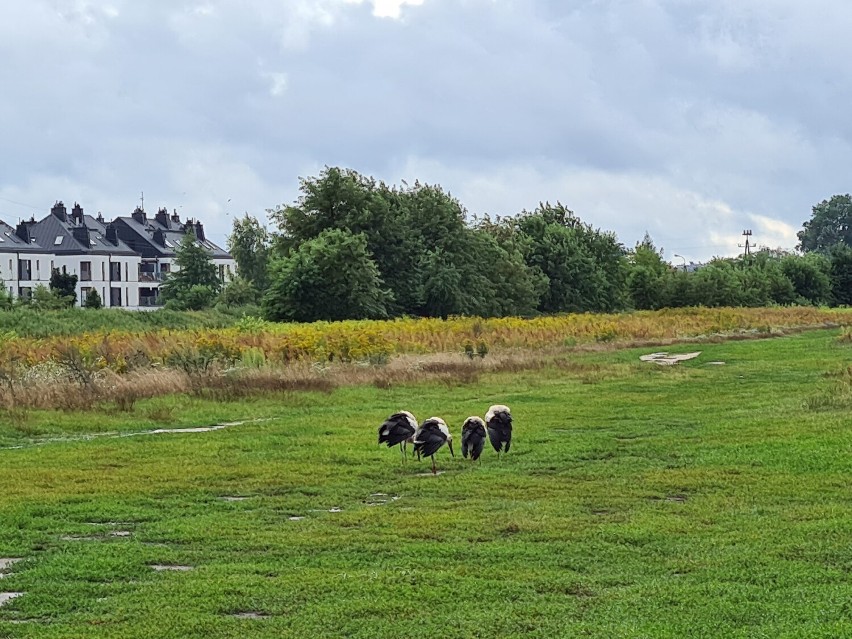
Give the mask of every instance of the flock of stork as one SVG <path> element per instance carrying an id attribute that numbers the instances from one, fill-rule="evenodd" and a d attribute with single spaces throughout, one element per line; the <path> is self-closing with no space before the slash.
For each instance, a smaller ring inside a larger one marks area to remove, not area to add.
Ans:
<path id="1" fill-rule="evenodd" d="M 431 417 L 419 425 L 414 415 L 408 411 L 400 411 L 387 418 L 378 429 L 378 444 L 386 443 L 389 448 L 398 445 L 405 460 L 407 443 L 412 443 L 414 451 L 418 458 L 432 457 L 432 473 L 437 474 L 434 455 L 446 443 L 453 457 L 453 438 L 445 421 L 438 417 Z M 503 405 L 494 405 L 489 408 L 484 420 L 477 416 L 468 417 L 462 425 L 462 454 L 465 459 L 478 460 L 483 450 L 487 437 L 498 455 L 509 450 L 512 436 L 512 418 L 509 407 Z"/>

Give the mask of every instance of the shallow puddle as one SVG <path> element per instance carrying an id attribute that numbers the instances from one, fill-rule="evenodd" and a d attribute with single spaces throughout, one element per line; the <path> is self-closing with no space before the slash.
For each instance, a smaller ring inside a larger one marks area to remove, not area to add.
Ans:
<path id="1" fill-rule="evenodd" d="M 0 606 L 4 605 L 10 601 L 25 594 L 21 592 L 0 592 Z"/>
<path id="2" fill-rule="evenodd" d="M 437 473 L 427 472 L 429 473 L 420 473 L 415 475 L 415 476 L 420 477 L 430 477 L 439 476 L 445 473 L 445 471 L 437 471 Z"/>
<path id="3" fill-rule="evenodd" d="M 23 560 L 20 558 L 0 558 L 0 573 L 4 572 L 13 565 Z M 0 574 L 0 577 L 2 577 L 2 574 Z"/>
<path id="4" fill-rule="evenodd" d="M 246 501 L 250 499 L 249 497 L 239 496 L 222 496 L 220 499 L 226 502 L 239 502 Z"/>
<path id="5" fill-rule="evenodd" d="M 129 531 L 112 531 L 108 534 L 112 537 L 126 538 L 131 536 L 133 534 Z"/>
<path id="6" fill-rule="evenodd" d="M 368 506 L 380 506 L 397 501 L 401 498 L 397 495 L 390 495 L 383 493 L 375 493 L 370 495 L 364 503 Z"/>
<path id="7" fill-rule="evenodd" d="M 254 612 L 241 612 L 239 613 L 235 613 L 229 616 L 239 619 L 261 620 L 270 618 L 270 615 L 264 613 Z"/>
<path id="8" fill-rule="evenodd" d="M 301 521 L 305 519 L 305 517 L 303 516 L 292 516 L 288 518 L 290 522 L 291 521 Z"/>
<path id="9" fill-rule="evenodd" d="M 95 536 L 85 536 L 69 535 L 65 535 L 58 538 L 62 541 L 97 541 L 103 539 Z"/>
<path id="10" fill-rule="evenodd" d="M 678 354 L 670 354 L 667 352 L 659 352 L 646 355 L 640 356 L 640 360 L 644 362 L 652 362 L 661 365 L 669 366 L 678 364 L 678 363 L 696 358 L 701 355 L 701 352 L 697 352 Z"/>
<path id="11" fill-rule="evenodd" d="M 156 564 L 148 566 L 152 569 L 159 572 L 168 571 L 173 571 L 184 572 L 193 570 L 193 566 L 177 565 L 165 565 Z"/>
<path id="12" fill-rule="evenodd" d="M 170 434 L 207 433 L 247 424 L 271 421 L 276 418 L 259 418 L 254 419 L 220 423 L 205 427 L 183 428 L 164 428 L 144 431 L 125 433 L 118 433 L 113 431 L 100 433 L 92 433 L 71 437 L 60 437 L 39 439 L 26 444 L 6 447 L 0 447 L 0 450 L 15 450 L 45 445 L 53 443 L 72 443 L 92 440 L 99 438 L 120 438 L 151 435 Z"/>

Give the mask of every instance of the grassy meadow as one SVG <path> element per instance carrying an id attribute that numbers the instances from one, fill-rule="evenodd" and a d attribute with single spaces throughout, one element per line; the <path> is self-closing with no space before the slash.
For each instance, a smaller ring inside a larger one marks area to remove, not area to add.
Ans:
<path id="1" fill-rule="evenodd" d="M 24 593 L 0 606 L 0 637 L 93 638 L 353 637 L 357 638 L 658 637 L 838 638 L 852 636 L 852 346 L 835 328 L 766 339 L 667 346 L 672 352 L 703 351 L 699 358 L 668 368 L 638 361 L 654 347 L 553 351 L 544 363 L 391 383 L 343 384 L 320 391 L 267 392 L 229 400 L 191 392 L 141 399 L 126 410 L 4 412 L 0 418 L 0 573 L 0 593 Z M 439 476 L 429 475 L 429 461 L 402 461 L 398 451 L 376 446 L 376 428 L 388 414 L 405 407 L 421 418 L 444 416 L 459 445 L 461 422 L 495 403 L 509 404 L 516 420 L 512 451 L 501 460 L 489 449 L 478 464 L 438 451 Z M 148 430 L 202 427 L 225 422 L 245 422 L 209 432 L 145 434 Z"/>

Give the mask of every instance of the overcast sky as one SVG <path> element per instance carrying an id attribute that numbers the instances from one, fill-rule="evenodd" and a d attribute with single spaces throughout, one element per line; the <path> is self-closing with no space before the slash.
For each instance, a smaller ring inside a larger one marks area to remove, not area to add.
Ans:
<path id="1" fill-rule="evenodd" d="M 298 198 L 298 177 L 318 175 L 324 165 L 349 167 L 390 183 L 416 180 L 442 184 L 474 214 L 511 215 L 544 201 L 561 201 L 594 226 L 612 230 L 630 248 L 648 231 L 673 262 L 737 254 L 743 229 L 750 228 L 757 244 L 791 248 L 814 203 L 849 190 L 852 161 L 852 3 L 841 0 L 480 0 L 28 0 L 0 5 L 0 218 L 9 223 L 47 213 L 55 200 L 80 203 L 90 214 L 127 215 L 139 204 L 142 190 L 149 213 L 162 206 L 202 220 L 213 239 L 224 244 L 234 216 L 247 212 L 265 220 L 265 210 Z"/>

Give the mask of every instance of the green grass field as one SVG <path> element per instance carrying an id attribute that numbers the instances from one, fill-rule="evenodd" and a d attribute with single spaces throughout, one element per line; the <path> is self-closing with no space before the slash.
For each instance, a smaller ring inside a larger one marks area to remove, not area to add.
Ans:
<path id="1" fill-rule="evenodd" d="M 360 638 L 653 637 L 852 637 L 852 385 L 848 371 L 852 346 L 837 342 L 838 331 L 817 331 L 783 338 L 673 347 L 669 351 L 703 350 L 699 358 L 668 369 L 637 361 L 648 349 L 566 354 L 545 370 L 487 375 L 474 385 L 424 384 L 392 388 L 348 387 L 329 394 L 301 393 L 224 403 L 179 396 L 139 402 L 132 413 L 38 413 L 4 417 L 0 431 L 0 558 L 20 558 L 0 581 L 0 593 L 26 593 L 0 606 L 0 637 L 85 638 L 356 637 Z M 398 451 L 375 446 L 377 426 L 393 411 L 406 407 L 420 417 L 444 416 L 458 441 L 463 418 L 484 413 L 491 403 L 508 403 L 515 417 L 514 447 L 501 462 L 490 449 L 478 465 L 438 452 L 438 477 L 428 476 L 429 462 L 401 461 Z M 180 428 L 247 419 L 257 420 L 210 433 L 130 435 L 153 428 Z M 192 570 L 155 571 L 152 565 L 185 566 Z"/>

